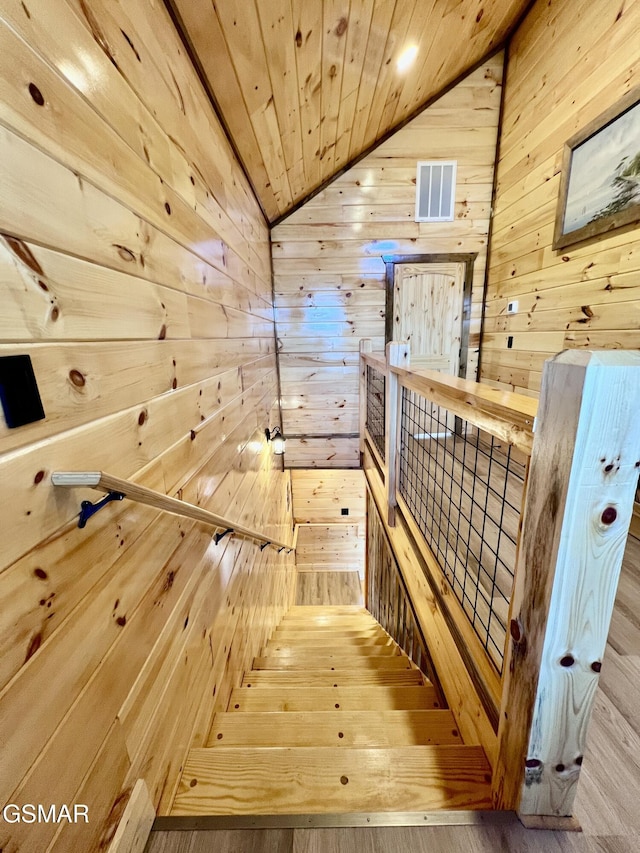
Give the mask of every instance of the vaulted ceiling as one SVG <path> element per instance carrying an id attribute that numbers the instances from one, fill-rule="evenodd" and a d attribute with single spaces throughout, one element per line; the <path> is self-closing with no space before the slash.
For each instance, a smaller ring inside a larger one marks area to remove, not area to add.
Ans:
<path id="1" fill-rule="evenodd" d="M 233 141 L 269 222 L 275 221 L 410 116 L 503 41 L 527 5 L 527 0 L 168 0 L 186 42 Z M 401 71 L 397 60 L 411 47 L 415 56 L 413 64 Z"/>

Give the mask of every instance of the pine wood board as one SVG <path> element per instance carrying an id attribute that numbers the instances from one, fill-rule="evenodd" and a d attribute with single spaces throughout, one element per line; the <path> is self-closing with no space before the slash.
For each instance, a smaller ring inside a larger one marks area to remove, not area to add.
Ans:
<path id="1" fill-rule="evenodd" d="M 207 746 L 212 748 L 283 747 L 327 747 L 344 749 L 370 747 L 380 748 L 416 745 L 443 744 L 460 744 L 461 740 L 449 711 L 378 711 L 344 712 L 339 718 L 330 712 L 288 713 L 249 713 L 239 716 L 232 713 L 220 713 L 215 716 Z"/>
<path id="2" fill-rule="evenodd" d="M 369 750 L 292 749 L 252 750 L 194 750 L 189 755 L 172 814 L 220 813 L 230 814 L 348 812 L 410 810 L 426 810 L 434 808 L 489 808 L 490 803 L 488 782 L 489 768 L 482 750 L 477 747 L 455 746 L 425 746 Z M 304 778 L 300 777 L 300 766 L 305 766 Z"/>
<path id="3" fill-rule="evenodd" d="M 234 688 L 229 701 L 228 711 L 241 713 L 247 711 L 263 712 L 268 711 L 331 711 L 390 710 L 426 710 L 439 707 L 433 687 L 423 686 L 397 687 L 360 687 L 350 688 L 264 688 L 260 689 L 246 688 Z"/>
<path id="4" fill-rule="evenodd" d="M 246 257 L 259 262 L 265 281 L 268 281 L 268 268 L 258 246 L 267 236 L 249 186 L 226 138 L 225 132 L 212 113 L 209 103 L 166 11 L 136 5 L 118 9 L 107 3 L 95 2 L 89 15 L 80 2 L 73 0 L 74 10 L 93 38 L 98 30 L 116 48 L 119 67 L 125 72 L 128 84 L 154 114 L 167 133 L 176 139 L 176 147 L 190 153 L 195 171 L 195 183 L 190 182 L 195 191 L 196 210 L 204 209 L 218 219 L 228 241 L 245 245 Z M 171 70 L 164 70 L 155 59 L 160 56 L 171 57 Z M 136 48 L 135 52 L 124 36 L 124 31 Z"/>
<path id="5" fill-rule="evenodd" d="M 310 660 L 320 657 L 344 656 L 346 660 L 351 657 L 359 658 L 398 656 L 400 652 L 394 642 L 371 645 L 345 645 L 337 641 L 330 645 L 312 646 L 304 645 L 300 646 L 291 644 L 280 648 L 266 647 L 264 657 L 268 657 L 274 660 L 292 661 L 303 660 L 306 656 Z"/>
<path id="6" fill-rule="evenodd" d="M 243 677 L 241 687 L 288 687 L 292 686 L 339 687 L 343 688 L 356 685 L 373 686 L 421 686 L 425 682 L 422 675 L 417 669 L 405 670 L 371 670 L 355 667 L 332 670 L 310 668 L 301 671 L 289 670 L 257 670 L 246 671 Z"/>
<path id="7" fill-rule="evenodd" d="M 39 105 L 31 98 L 19 97 L 17 90 L 18 80 L 6 73 L 0 77 L 5 96 L 4 122 L 15 131 L 37 143 L 40 147 L 68 167 L 74 168 L 103 191 L 118 198 L 131 209 L 162 230 L 167 231 L 186 247 L 199 247 L 195 254 L 223 269 L 223 244 L 219 232 L 220 216 L 202 207 L 197 211 L 167 184 L 162 184 L 144 157 L 138 157 L 100 116 L 92 110 L 75 89 L 64 81 L 3 24 L 0 33 L 5 61 L 0 70 L 21 67 L 23 79 L 38 80 L 41 89 L 58 103 L 59 115 L 41 111 Z M 94 139 L 102 139 L 102 144 L 96 148 Z M 116 160 L 119 164 L 116 171 L 112 165 Z"/>
<path id="8" fill-rule="evenodd" d="M 321 572 L 297 573 L 296 603 L 301 604 L 313 603 L 319 600 L 335 603 L 363 603 L 362 586 L 358 572 Z"/>
<path id="9" fill-rule="evenodd" d="M 279 625 L 271 635 L 271 639 L 277 642 L 288 642 L 295 643 L 306 640 L 333 641 L 340 642 L 342 637 L 346 640 L 355 638 L 366 639 L 387 639 L 387 633 L 380 627 L 374 626 L 370 628 L 360 629 L 334 629 L 294 627 L 289 629 Z"/>
<path id="10" fill-rule="evenodd" d="M 489 299 L 523 299 L 526 313 L 534 300 L 539 303 L 531 319 L 532 328 L 544 323 L 558 330 L 581 329 L 554 340 L 553 351 L 569 347 L 635 347 L 614 306 L 624 300 L 624 276 L 639 265 L 633 251 L 633 233 L 618 232 L 604 235 L 595 242 L 577 244 L 557 253 L 551 250 L 551 229 L 554 218 L 561 150 L 565 140 L 605 110 L 637 81 L 634 68 L 636 35 L 639 10 L 636 3 L 615 12 L 604 2 L 591 3 L 578 23 L 559 9 L 538 6 L 517 35 L 505 94 L 504 115 L 496 200 L 496 227 L 492 239 Z M 493 335 L 489 327 L 482 345 L 488 349 L 483 361 L 491 377 L 505 383 L 510 377 L 494 370 L 491 350 L 507 351 L 507 337 Z M 534 332 L 521 342 L 531 352 L 550 350 Z M 526 387 L 537 392 L 538 376 L 520 376 Z M 546 299 L 555 310 L 544 317 L 536 316 Z M 515 317 L 513 347 L 525 315 Z M 545 51 L 539 52 L 534 47 L 544 41 Z M 603 306 L 603 310 L 591 307 L 592 303 Z M 573 325 L 583 318 L 586 324 Z M 518 240 L 518 230 L 526 236 Z M 622 277 L 620 290 L 615 284 Z"/>
<path id="11" fill-rule="evenodd" d="M 289 438 L 287 442 L 287 449 L 286 464 L 291 470 L 315 468 L 324 469 L 333 464 L 340 469 L 357 469 L 359 465 L 358 438 L 334 436 L 335 437 L 312 439 L 308 438 L 296 439 Z"/>
<path id="12" fill-rule="evenodd" d="M 308 636 L 305 631 L 293 641 L 288 642 L 275 636 L 270 639 L 265 648 L 272 651 L 307 650 L 318 648 L 359 648 L 363 647 L 372 648 L 389 645 L 394 642 L 389 636 L 376 636 L 369 638 L 358 637 L 352 638 L 343 636 L 338 638 L 331 636 L 325 638 L 314 636 Z"/>
<path id="13" fill-rule="evenodd" d="M 303 671 L 310 668 L 317 669 L 323 668 L 330 672 L 332 666 L 336 669 L 343 669 L 349 667 L 360 668 L 370 670 L 409 670 L 413 667 L 408 660 L 397 655 L 349 655 L 345 654 L 337 655 L 313 655 L 305 654 L 298 658 L 284 656 L 256 657 L 253 661 L 252 668 L 258 670 L 292 670 Z"/>

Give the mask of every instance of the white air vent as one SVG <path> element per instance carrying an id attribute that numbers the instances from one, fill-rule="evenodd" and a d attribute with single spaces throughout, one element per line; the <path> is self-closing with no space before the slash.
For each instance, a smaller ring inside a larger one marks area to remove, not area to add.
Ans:
<path id="1" fill-rule="evenodd" d="M 423 161 L 417 163 L 417 181 L 416 210 L 415 221 L 435 222 L 440 221 L 453 221 L 454 216 L 455 188 L 457 161 Z"/>

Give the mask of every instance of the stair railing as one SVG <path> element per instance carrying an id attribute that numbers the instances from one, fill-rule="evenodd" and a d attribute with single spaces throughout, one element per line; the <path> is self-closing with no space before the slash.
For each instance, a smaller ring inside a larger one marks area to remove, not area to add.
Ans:
<path id="1" fill-rule="evenodd" d="M 288 543 L 282 542 L 190 503 L 161 493 L 127 480 L 102 472 L 54 472 L 51 479 L 54 486 L 69 488 L 90 488 L 107 493 L 107 497 L 94 504 L 88 501 L 82 501 L 78 527 L 84 527 L 91 516 L 109 501 L 128 499 L 168 512 L 208 524 L 219 529 L 214 538 L 216 544 L 227 535 L 238 535 L 261 543 L 262 548 L 271 546 L 279 551 L 292 551 L 296 548 Z"/>
<path id="2" fill-rule="evenodd" d="M 496 809 L 517 809 L 524 820 L 560 820 L 571 815 L 634 502 L 640 464 L 640 353 L 567 351 L 545 362 L 540 401 L 428 370 L 410 370 L 408 345 L 391 343 L 384 358 L 385 454 L 374 451 L 366 414 L 361 414 L 363 458 L 369 484 L 393 543 L 396 525 L 406 528 L 458 649 L 470 669 L 497 735 L 486 747 L 493 767 L 493 796 Z M 382 361 L 364 342 L 361 346 L 361 378 L 370 369 L 382 372 Z M 397 555 L 401 569 L 411 558 L 406 551 Z M 426 640 L 438 642 L 423 623 Z M 361 380 L 361 407 L 368 405 Z M 417 614 L 425 610 L 414 600 Z"/>

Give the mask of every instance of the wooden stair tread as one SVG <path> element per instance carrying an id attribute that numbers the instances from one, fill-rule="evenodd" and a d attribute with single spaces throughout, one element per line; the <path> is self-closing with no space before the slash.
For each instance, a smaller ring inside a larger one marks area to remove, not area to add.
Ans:
<path id="1" fill-rule="evenodd" d="M 430 685 L 421 686 L 361 686 L 345 688 L 319 687 L 302 688 L 296 687 L 263 687 L 259 689 L 242 687 L 233 689 L 228 705 L 229 712 L 259 711 L 334 711 L 338 713 L 342 710 L 429 710 L 440 706 L 434 687 Z"/>
<path id="2" fill-rule="evenodd" d="M 292 604 L 285 614 L 285 618 L 292 613 L 367 613 L 370 617 L 372 613 L 360 604 Z"/>
<path id="3" fill-rule="evenodd" d="M 207 746 L 212 747 L 277 747 L 290 746 L 339 747 L 381 747 L 438 744 L 462 744 L 452 713 L 447 710 L 411 710 L 407 711 L 345 711 L 338 715 L 332 712 L 309 712 L 219 713 L 215 715 Z"/>
<path id="4" fill-rule="evenodd" d="M 294 641 L 275 638 L 270 639 L 265 647 L 273 651 L 283 651 L 287 649 L 305 650 L 319 648 L 333 648 L 337 646 L 347 649 L 361 647 L 375 647 L 396 645 L 391 637 L 348 637 L 337 640 L 332 636 L 319 638 L 312 636 L 307 638 L 303 637 Z"/>
<path id="5" fill-rule="evenodd" d="M 340 628 L 374 628 L 379 626 L 371 616 L 319 616 L 300 617 L 292 618 L 285 617 L 281 623 L 281 627 L 296 627 L 302 629 L 320 627 L 324 627 L 333 629 Z"/>
<path id="6" fill-rule="evenodd" d="M 399 655 L 356 656 L 342 655 L 303 655 L 299 657 L 274 655 L 267 657 L 258 657 L 254 659 L 252 669 L 257 670 L 275 669 L 280 670 L 303 670 L 311 668 L 316 669 L 343 669 L 351 667 L 356 667 L 364 669 L 376 669 L 409 670 L 415 667 L 407 657 Z"/>
<path id="7" fill-rule="evenodd" d="M 365 639 L 373 637 L 388 637 L 389 635 L 379 626 L 362 630 L 360 629 L 348 629 L 344 630 L 332 629 L 305 628 L 285 629 L 277 628 L 270 637 L 273 639 L 278 639 L 283 638 L 292 642 L 296 642 L 298 638 L 316 638 L 320 639 L 331 638 L 360 638 Z"/>
<path id="8" fill-rule="evenodd" d="M 236 748 L 201 748 L 190 751 L 172 811 L 172 815 L 352 813 L 363 812 L 426 811 L 436 809 L 491 809 L 490 769 L 482 748 L 476 746 L 441 745 L 383 748 Z"/>
<path id="9" fill-rule="evenodd" d="M 325 670 L 327 669 L 287 670 L 259 670 L 244 672 L 242 687 L 283 686 L 314 687 L 347 687 L 359 685 L 405 686 L 427 684 L 431 682 L 416 668 L 409 670 L 375 670 L 361 671 L 357 669 Z"/>
<path id="10" fill-rule="evenodd" d="M 269 657 L 286 660 L 302 660 L 307 659 L 311 660 L 330 657 L 343 658 L 347 660 L 357 660 L 361 658 L 378 657 L 405 657 L 396 643 L 386 644 L 350 646 L 343 646 L 337 642 L 330 645 L 323 645 L 319 647 L 297 646 L 290 644 L 276 648 L 264 648 L 258 657 Z"/>

